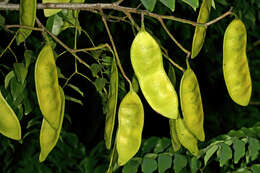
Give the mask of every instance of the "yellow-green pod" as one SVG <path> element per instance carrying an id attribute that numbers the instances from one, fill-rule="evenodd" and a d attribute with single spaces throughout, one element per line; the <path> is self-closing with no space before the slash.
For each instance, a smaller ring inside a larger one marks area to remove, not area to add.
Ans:
<path id="1" fill-rule="evenodd" d="M 115 166 L 117 163 L 118 158 L 118 154 L 116 149 L 116 145 L 114 145 L 110 155 L 110 160 L 108 170 L 107 168 L 106 173 L 113 173 L 113 170 Z"/>
<path id="2" fill-rule="evenodd" d="M 20 140 L 21 138 L 21 127 L 18 119 L 16 115 L 12 109 L 6 101 L 3 96 L 0 90 L 0 133 L 9 138 L 16 140 Z"/>
<path id="3" fill-rule="evenodd" d="M 20 10 L 19 8 L 20 25 L 32 27 L 34 27 L 36 16 L 37 0 L 20 0 Z M 23 28 L 20 28 L 18 31 L 18 36 L 17 34 L 16 40 L 18 45 L 23 42 L 24 42 L 25 39 L 31 34 L 32 30 Z"/>
<path id="4" fill-rule="evenodd" d="M 113 132 L 115 120 L 117 104 L 118 92 L 118 71 L 117 66 L 115 58 L 112 63 L 111 73 L 110 78 L 110 84 L 109 88 L 108 101 L 106 117 L 105 126 L 105 132 L 104 137 L 107 150 L 111 148 L 111 144 Z"/>
<path id="5" fill-rule="evenodd" d="M 62 126 L 64 116 L 65 104 L 65 98 L 63 90 L 59 86 L 59 93 L 62 99 L 61 110 L 59 118 L 60 120 L 59 128 L 57 130 L 53 129 L 45 119 L 43 119 L 40 134 L 40 146 L 41 150 L 39 158 L 39 161 L 42 162 L 47 158 L 48 154 L 52 151 L 56 144 L 59 138 L 60 133 Z"/>
<path id="6" fill-rule="evenodd" d="M 169 119 L 170 133 L 171 137 L 171 141 L 174 152 L 176 152 L 181 148 L 181 144 L 177 135 L 176 128 L 176 119 Z"/>
<path id="7" fill-rule="evenodd" d="M 131 86 L 130 91 L 126 94 L 120 104 L 118 112 L 118 129 L 116 139 L 116 149 L 118 153 L 118 165 L 121 166 L 128 162 L 138 151 L 140 147 L 141 143 L 143 126 L 144 122 L 144 111 L 142 103 L 139 97 L 134 91 Z"/>
<path id="8" fill-rule="evenodd" d="M 177 135 L 181 144 L 187 149 L 195 156 L 198 156 L 199 152 L 198 146 L 197 143 L 198 142 L 197 140 L 188 129 L 185 124 L 185 123 L 182 118 L 178 118 L 176 121 L 176 129 Z"/>
<path id="9" fill-rule="evenodd" d="M 199 53 L 204 43 L 205 38 L 206 34 L 206 27 L 202 26 L 196 26 L 194 35 L 193 39 L 192 46 L 191 58 L 195 58 Z M 211 9 L 212 0 L 203 0 L 202 4 L 200 8 L 199 14 L 197 20 L 198 23 L 204 23 L 208 22 L 209 17 Z"/>
<path id="10" fill-rule="evenodd" d="M 242 106 L 247 106 L 250 100 L 252 89 L 252 85 L 249 67 L 246 53 L 247 35 L 246 29 L 244 23 L 239 19 L 234 19 L 228 26 L 225 32 L 224 38 L 223 49 L 223 67 L 224 77 L 228 92 L 233 101 Z"/>
<path id="11" fill-rule="evenodd" d="M 40 109 L 45 119 L 53 128 L 57 129 L 59 126 L 59 124 L 61 108 L 60 106 L 62 102 L 59 92 L 58 75 L 54 57 L 53 51 L 50 45 L 46 44 L 42 49 L 37 59 L 35 67 L 35 83 L 37 96 Z"/>
<path id="12" fill-rule="evenodd" d="M 130 53 L 132 66 L 136 75 L 142 92 L 145 98 L 149 104 L 152 108 L 154 110 L 160 114 L 168 118 L 176 119 L 178 115 L 178 97 L 175 90 L 168 77 L 164 69 L 163 64 L 162 54 L 159 46 L 155 39 L 144 29 L 144 25 L 142 25 L 142 29 L 138 33 L 132 43 Z"/>
<path id="13" fill-rule="evenodd" d="M 189 66 L 188 67 L 187 69 L 184 73 L 181 80 L 180 87 L 180 98 L 181 108 L 183 115 L 184 120 L 187 127 L 195 137 L 197 137 L 200 141 L 204 141 L 205 139 L 205 135 L 203 127 L 204 117 L 203 107 L 202 102 L 199 85 L 195 74 Z"/>
<path id="14" fill-rule="evenodd" d="M 48 17 L 53 15 L 61 11 L 63 9 L 44 9 L 44 13 L 45 17 Z M 71 1 L 69 0 L 42 0 L 42 3 L 68 3 Z"/>

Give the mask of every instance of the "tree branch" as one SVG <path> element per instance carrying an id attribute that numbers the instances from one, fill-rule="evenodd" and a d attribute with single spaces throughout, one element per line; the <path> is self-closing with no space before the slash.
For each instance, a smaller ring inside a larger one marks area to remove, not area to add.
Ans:
<path id="1" fill-rule="evenodd" d="M 176 17 L 172 15 L 161 15 L 150 12 L 146 10 L 142 10 L 135 8 L 119 6 L 117 2 L 114 3 L 86 3 L 43 3 L 38 3 L 37 5 L 37 9 L 62 9 L 77 10 L 88 11 L 96 13 L 98 9 L 105 9 L 116 10 L 116 11 L 132 13 L 141 14 L 155 18 L 159 18 L 177 21 L 183 23 L 189 24 L 194 26 L 198 25 L 202 25 L 192 21 Z M 0 4 L 0 10 L 19 10 L 19 4 Z"/>
<path id="2" fill-rule="evenodd" d="M 113 50 L 117 61 L 117 63 L 121 72 L 123 76 L 129 84 L 131 87 L 131 81 L 129 79 L 126 75 L 121 64 L 116 48 L 115 43 L 114 44 L 113 38 L 111 34 L 110 30 L 107 24 L 105 17 L 104 17 L 102 9 L 100 9 L 101 15 L 102 15 L 102 19 L 108 34 L 110 41 L 112 45 Z"/>

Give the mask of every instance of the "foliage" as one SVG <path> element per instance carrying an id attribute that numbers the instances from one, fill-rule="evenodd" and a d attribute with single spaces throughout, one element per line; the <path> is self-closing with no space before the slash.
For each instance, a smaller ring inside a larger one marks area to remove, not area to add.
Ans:
<path id="1" fill-rule="evenodd" d="M 69 49 L 66 49 L 55 40 L 47 34 L 35 31 L 27 38 L 26 42 L 19 45 L 15 45 L 15 33 L 18 29 L 11 28 L 7 30 L 4 25 L 19 24 L 19 13 L 14 11 L 0 11 L 0 32 L 3 40 L 0 44 L 0 89 L 7 101 L 14 110 L 22 126 L 22 140 L 17 142 L 0 135 L 0 157 L 4 159 L 0 163 L 1 172 L 7 173 L 12 172 L 80 172 L 104 173 L 109 163 L 109 152 L 105 148 L 103 137 L 111 64 L 115 54 L 111 47 L 105 27 L 99 15 L 83 11 L 76 15 L 70 10 L 63 10 L 49 18 L 45 18 L 42 11 L 38 10 L 37 16 L 47 29 L 70 48 L 95 48 L 80 51 L 76 54 L 87 64 L 82 64 Z M 222 72 L 222 44 L 224 32 L 231 18 L 226 18 L 208 27 L 205 43 L 199 56 L 191 65 L 197 75 L 201 90 L 203 105 L 205 112 L 205 129 L 207 142 L 199 145 L 201 152 L 197 159 L 183 149 L 174 154 L 169 137 L 168 122 L 154 113 L 145 102 L 145 121 L 142 145 L 137 155 L 124 166 L 116 169 L 115 172 L 131 173 L 138 172 L 183 172 L 250 172 L 255 173 L 259 172 L 260 129 L 259 120 L 259 108 L 258 104 L 260 93 L 259 42 L 260 2 L 253 0 L 249 1 L 237 0 L 228 1 L 224 0 L 215 0 L 210 19 L 214 19 L 224 13 L 233 5 L 234 11 L 245 23 L 248 33 L 248 46 L 247 50 L 253 85 L 251 104 L 247 107 L 241 107 L 232 102 L 225 87 Z M 45 162 L 40 164 L 38 160 L 40 150 L 39 145 L 39 135 L 42 116 L 37 103 L 34 80 L 34 66 L 37 57 L 46 40 L 50 40 L 55 51 L 55 56 L 58 69 L 60 85 L 64 88 L 66 97 L 66 113 L 60 140 Z M 144 4 L 139 8 L 163 15 L 172 15 L 195 21 L 201 0 L 162 0 L 158 1 L 138 0 L 135 1 L 123 1 L 122 6 L 135 7 L 139 4 Z M 109 25 L 123 67 L 128 77 L 134 76 L 133 71 L 130 67 L 129 49 L 134 36 L 137 31 L 130 21 L 124 22 L 111 18 Z M 185 67 L 185 54 L 174 44 L 156 19 L 145 16 L 145 22 L 147 29 L 168 52 L 169 57 L 181 66 Z M 185 47 L 190 49 L 194 28 L 189 25 L 169 20 L 165 21 L 166 25 L 176 38 Z M 128 86 L 120 73 L 119 75 L 119 100 L 121 100 L 128 90 Z M 176 69 L 176 92 L 183 72 Z M 106 11 L 107 16 L 122 16 L 122 12 Z M 140 15 L 133 15 L 135 21 L 140 26 Z M 165 60 L 165 67 L 170 69 L 169 63 Z M 10 0 L 11 3 L 20 3 L 16 0 Z M 100 1 L 90 0 L 89 3 L 96 3 Z M 112 3 L 105 0 L 101 2 Z M 241 129 L 236 131 L 231 129 Z"/>

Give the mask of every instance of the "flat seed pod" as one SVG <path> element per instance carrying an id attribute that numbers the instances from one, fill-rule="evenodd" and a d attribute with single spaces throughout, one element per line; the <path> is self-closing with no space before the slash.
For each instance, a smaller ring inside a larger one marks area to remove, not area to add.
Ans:
<path id="1" fill-rule="evenodd" d="M 61 98 L 59 93 L 59 89 L 58 78 L 57 70 L 54 58 L 53 51 L 50 45 L 45 45 L 42 49 L 37 59 L 35 67 L 35 83 L 37 96 L 40 109 L 46 121 L 48 121 L 49 125 L 56 129 L 58 128 L 60 123 L 59 122 L 61 109 L 60 104 L 61 106 Z"/>
<path id="2" fill-rule="evenodd" d="M 40 146 L 41 150 L 39 158 L 39 161 L 42 162 L 47 158 L 48 154 L 52 151 L 56 144 L 59 138 L 60 133 L 62 126 L 64 116 L 65 104 L 65 97 L 62 88 L 59 88 L 60 92 L 59 93 L 61 96 L 62 101 L 61 108 L 60 117 L 59 115 L 60 121 L 59 127 L 57 130 L 53 129 L 45 119 L 43 119 L 40 134 Z"/>
<path id="3" fill-rule="evenodd" d="M 136 75 L 142 92 L 145 98 L 149 104 L 152 108 L 154 110 L 160 114 L 168 118 L 176 119 L 178 115 L 178 97 L 175 90 L 168 77 L 164 69 L 163 65 L 162 54 L 160 48 L 158 44 L 155 40 L 149 33 L 145 31 L 144 26 L 142 28 L 138 33 L 132 43 L 130 53 L 132 66 Z"/>
<path id="4" fill-rule="evenodd" d="M 170 133 L 171 137 L 171 141 L 173 148 L 174 152 L 176 152 L 181 148 L 181 144 L 177 135 L 176 128 L 176 119 L 169 119 Z"/>
<path id="5" fill-rule="evenodd" d="M 180 118 L 179 117 L 176 121 L 176 129 L 177 135 L 179 139 L 181 144 L 187 149 L 195 156 L 197 156 L 199 153 L 198 145 L 197 144 L 197 140 L 188 129 L 186 126 L 184 120 Z"/>
<path id="6" fill-rule="evenodd" d="M 180 97 L 181 107 L 183 115 L 183 117 L 187 127 L 195 137 L 197 137 L 200 141 L 204 141 L 205 139 L 205 135 L 203 127 L 204 118 L 204 114 L 203 110 L 202 101 L 200 93 L 199 85 L 195 74 L 189 66 L 186 71 L 184 73 L 181 80 L 180 89 Z"/>
<path id="7" fill-rule="evenodd" d="M 247 106 L 250 100 L 252 89 L 252 85 L 250 73 L 248 63 L 246 52 L 247 36 L 246 28 L 242 21 L 238 19 L 234 19 L 228 26 L 225 32 L 224 38 L 223 49 L 223 67 L 224 77 L 228 92 L 233 101 L 242 106 Z"/>
<path id="8" fill-rule="evenodd" d="M 32 27 L 34 27 L 36 16 L 36 12 L 37 0 L 20 0 L 20 10 L 19 8 L 20 25 Z M 19 28 L 18 33 L 16 40 L 18 45 L 23 42 L 24 42 L 25 39 L 31 34 L 32 30 L 23 28 Z"/>
<path id="9" fill-rule="evenodd" d="M 61 11 L 63 9 L 44 9 L 44 13 L 45 17 L 48 17 L 53 15 Z M 68 3 L 71 1 L 69 0 L 42 0 L 42 3 Z"/>
<path id="10" fill-rule="evenodd" d="M 16 140 L 20 140 L 21 138 L 21 127 L 18 119 L 16 115 L 12 109 L 6 101 L 3 96 L 0 90 L 0 133 L 9 138 Z"/>
<path id="11" fill-rule="evenodd" d="M 114 58 L 112 65 L 111 71 L 110 82 L 108 98 L 108 104 L 106 116 L 105 127 L 105 133 L 104 137 L 106 145 L 106 148 L 109 149 L 111 148 L 111 144 L 113 132 L 115 119 L 116 113 L 117 104 L 118 92 L 118 73 L 116 61 Z"/>
<path id="12" fill-rule="evenodd" d="M 121 166 L 123 165 L 131 159 L 138 151 L 140 147 L 141 143 L 143 126 L 144 122 L 144 112 L 142 103 L 139 97 L 134 91 L 131 86 L 131 90 L 127 93 L 121 102 L 119 107 L 118 114 L 118 128 L 116 140 L 116 149 L 118 153 L 118 165 Z"/>
<path id="13" fill-rule="evenodd" d="M 194 58 L 198 55 L 204 43 L 205 38 L 206 34 L 206 28 L 203 26 L 196 26 L 192 44 L 191 58 L 193 59 Z M 200 8 L 199 14 L 197 20 L 198 23 L 204 23 L 208 22 L 209 17 L 211 9 L 212 0 L 203 0 L 202 4 Z"/>

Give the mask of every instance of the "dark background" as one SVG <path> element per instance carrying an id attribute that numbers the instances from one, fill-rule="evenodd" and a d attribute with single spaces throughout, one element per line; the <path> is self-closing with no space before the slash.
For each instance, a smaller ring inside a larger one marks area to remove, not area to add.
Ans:
<path id="1" fill-rule="evenodd" d="M 260 114 L 259 105 L 253 103 L 260 101 L 260 65 L 260 53 L 259 46 L 253 44 L 260 40 L 260 1 L 254 0 L 247 1 L 241 0 L 226 1 L 222 0 L 216 0 L 216 9 L 212 9 L 210 17 L 211 20 L 228 11 L 230 7 L 234 7 L 234 11 L 246 25 L 248 37 L 247 53 L 253 85 L 253 90 L 251 99 L 252 103 L 245 108 L 234 103 L 229 96 L 224 81 L 222 67 L 222 52 L 223 38 L 226 27 L 233 18 L 230 16 L 208 27 L 204 45 L 198 56 L 189 62 L 198 79 L 202 97 L 205 118 L 204 125 L 207 141 L 219 135 L 224 134 L 233 129 L 238 129 L 242 127 L 250 127 L 260 120 Z M 59 170 L 56 165 L 61 163 L 60 169 L 66 166 L 67 172 L 78 172 L 73 165 L 81 161 L 103 140 L 105 119 L 103 98 L 93 85 L 79 76 L 74 76 L 70 82 L 84 92 L 84 98 L 68 87 L 64 88 L 65 94 L 77 98 L 83 102 L 83 106 L 70 101 L 66 101 L 66 113 L 62 133 L 65 143 L 68 137 L 68 146 L 75 149 L 70 152 L 81 153 L 76 156 L 61 155 L 71 151 L 59 143 L 46 161 L 48 167 L 41 165 L 36 169 L 43 170 L 52 169 Z M 1 145 L 0 154 L 4 160 L 0 164 L 3 171 L 24 170 L 32 160 L 37 160 L 39 152 L 38 134 L 40 127 L 41 114 L 39 112 L 35 98 L 35 94 L 31 92 L 34 109 L 29 115 L 22 117 L 21 122 L 24 134 L 31 132 L 24 140 L 23 145 L 0 136 Z M 133 71 L 130 62 L 130 48 L 134 35 L 130 24 L 123 22 L 108 22 L 123 67 L 128 77 L 132 79 Z M 154 136 L 170 138 L 168 120 L 162 116 L 155 113 L 149 106 L 139 90 L 138 95 L 142 98 L 145 111 L 145 118 L 143 134 L 144 139 Z M 174 43 L 156 20 L 145 16 L 145 27 L 168 51 L 171 58 L 185 69 L 185 55 Z M 87 31 L 96 45 L 110 42 L 100 16 L 86 11 L 80 11 L 79 18 L 81 27 Z M 190 25 L 166 20 L 167 26 L 175 38 L 186 48 L 190 50 L 194 31 L 194 27 Z M 174 13 L 158 1 L 154 13 L 169 15 L 196 21 L 198 11 L 194 12 L 192 8 L 180 1 L 177 1 Z M 67 53 L 57 60 L 57 64 L 65 78 L 74 72 L 74 62 L 72 54 Z M 32 50 L 35 60 L 44 42 L 40 32 L 33 32 L 26 42 L 26 49 Z M 8 51 L 0 60 L 0 81 L 3 86 L 5 76 L 13 67 L 14 59 L 12 54 Z M 74 29 L 67 29 L 57 36 L 72 49 L 74 41 Z M 19 24 L 19 13 L 15 11 L 1 11 L 0 14 L 5 17 L 6 24 Z M 1 38 L 0 46 L 2 51 L 12 39 L 13 34 L 1 28 L 0 34 Z M 15 42 L 10 46 L 15 53 L 19 62 L 23 62 L 24 45 L 17 46 Z M 35 92 L 33 76 L 34 64 L 32 62 L 27 78 L 29 91 Z M 129 89 L 127 83 L 120 76 L 119 102 Z M 78 48 L 92 47 L 90 41 L 82 33 L 78 40 Z M 175 88 L 178 93 L 182 72 L 175 68 L 177 83 Z M 79 53 L 80 57 L 89 64 L 94 63 L 89 54 Z M 141 1 L 126 1 L 121 4 L 123 6 L 136 7 Z M 79 71 L 92 78 L 90 70 L 79 64 Z M 37 16 L 44 25 L 47 19 L 43 15 L 43 10 L 37 10 Z M 114 11 L 104 9 L 104 13 L 122 16 L 124 14 Z M 58 43 L 55 49 L 57 54 L 61 53 L 64 49 Z M 31 128 L 26 128 L 28 124 L 33 118 L 37 123 Z M 139 26 L 140 24 L 140 15 L 132 15 Z M 107 163 L 108 151 L 100 147 L 104 154 Z M 164 58 L 165 69 L 168 70 L 168 62 Z M 64 84 L 65 80 L 60 78 L 60 85 Z M 88 3 L 96 3 L 96 0 L 88 0 Z M 62 164 L 63 157 L 69 160 Z M 103 0 L 97 2 L 112 2 Z M 107 57 L 112 55 L 106 52 Z M 34 166 L 26 171 L 33 170 Z M 17 4 L 17 1 L 10 1 Z"/>

